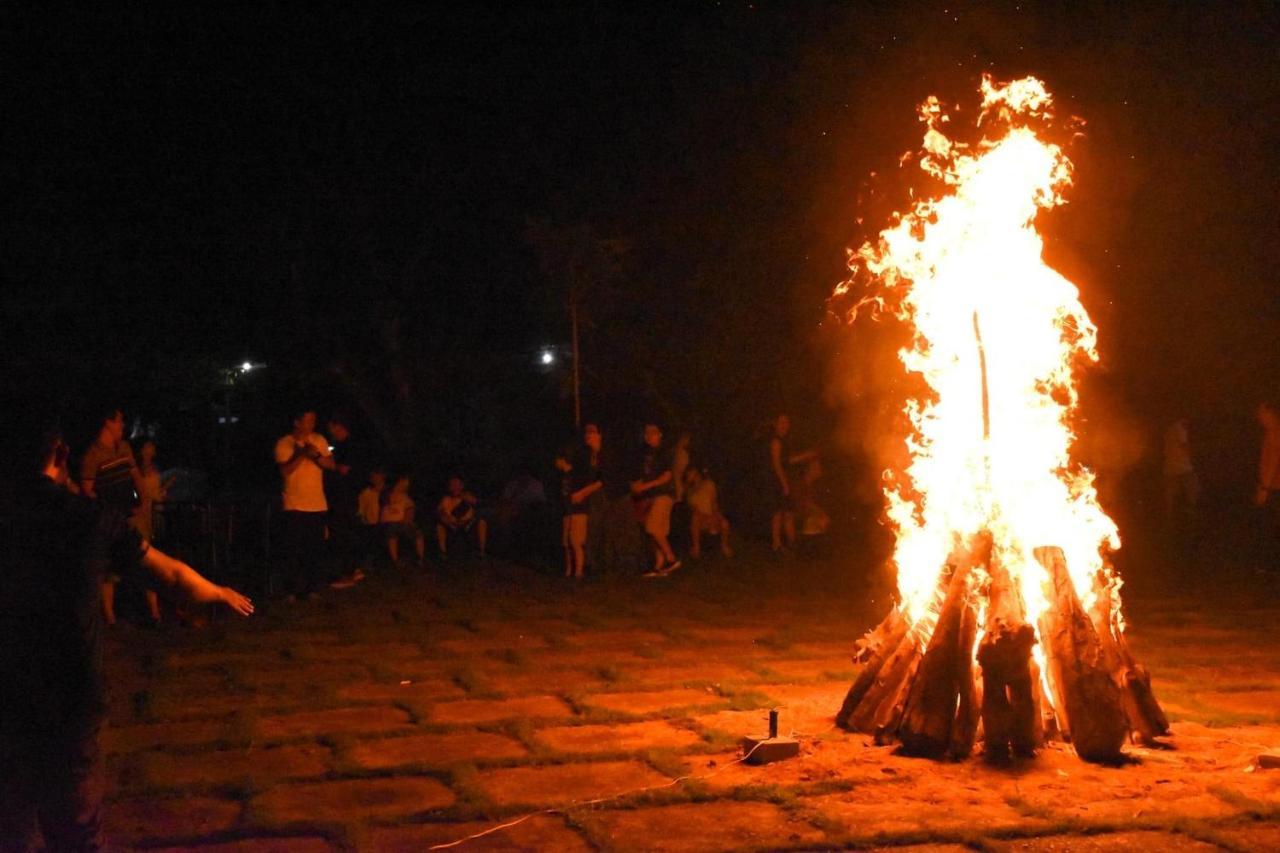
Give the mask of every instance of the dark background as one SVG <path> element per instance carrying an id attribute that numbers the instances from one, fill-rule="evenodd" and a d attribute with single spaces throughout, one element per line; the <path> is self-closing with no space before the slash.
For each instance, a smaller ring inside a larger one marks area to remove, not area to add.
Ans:
<path id="1" fill-rule="evenodd" d="M 350 410 L 392 457 L 432 476 L 457 468 L 490 487 L 522 460 L 542 466 L 572 424 L 566 370 L 568 276 L 530 234 L 612 252 L 583 296 L 584 408 L 616 445 L 630 440 L 644 417 L 695 430 L 704 456 L 737 473 L 756 467 L 762 422 L 779 406 L 798 414 L 804 439 L 824 442 L 843 466 L 839 489 L 875 504 L 872 372 L 888 353 L 883 334 L 831 321 L 825 299 L 845 273 L 844 257 L 904 205 L 911 179 L 896 160 L 920 141 L 914 106 L 929 93 L 973 107 L 979 75 L 1042 77 L 1065 112 L 1085 118 L 1086 134 L 1069 148 L 1077 176 L 1066 207 L 1042 218 L 1050 261 L 1077 283 L 1100 332 L 1103 365 L 1085 391 L 1082 448 L 1121 515 L 1143 516 L 1162 424 L 1185 414 L 1211 502 L 1243 507 L 1256 463 L 1252 406 L 1276 388 L 1280 298 L 1276 293 L 1277 11 L 1272 3 L 718 3 L 673 6 L 419 9 L 314 13 L 286 4 L 5 12 L 2 255 L 5 378 L 12 407 L 54 403 L 87 443 L 93 406 L 112 397 L 157 434 L 165 462 L 207 469 L 217 489 L 273 489 L 269 451 L 295 403 Z M 552 370 L 539 368 L 536 356 L 548 344 L 563 356 Z M 245 360 L 267 365 L 244 376 L 231 369 Z"/>

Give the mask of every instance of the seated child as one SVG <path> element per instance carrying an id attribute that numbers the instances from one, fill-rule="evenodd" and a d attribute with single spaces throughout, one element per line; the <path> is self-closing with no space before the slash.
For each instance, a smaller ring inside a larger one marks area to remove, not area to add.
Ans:
<path id="1" fill-rule="evenodd" d="M 482 559 L 486 557 L 487 523 L 484 518 L 479 518 L 476 512 L 478 501 L 475 495 L 465 490 L 461 477 L 454 476 L 448 480 L 446 493 L 441 499 L 437 508 L 437 538 L 441 556 L 447 557 L 448 544 L 451 537 L 460 534 L 473 537 Z"/>
<path id="2" fill-rule="evenodd" d="M 690 528 L 690 557 L 697 560 L 701 554 L 701 539 L 704 534 L 719 536 L 721 554 L 727 558 L 733 556 L 729 541 L 730 524 L 720 510 L 716 483 L 702 470 L 692 466 L 685 471 L 685 499 L 691 511 Z"/>
<path id="3" fill-rule="evenodd" d="M 401 537 L 413 540 L 419 567 L 425 564 L 425 536 L 414 521 L 415 505 L 409 493 L 410 479 L 406 474 L 398 477 L 392 489 L 387 493 L 380 512 L 380 519 L 384 536 L 387 542 L 388 553 L 393 564 L 399 564 L 399 545 Z"/>

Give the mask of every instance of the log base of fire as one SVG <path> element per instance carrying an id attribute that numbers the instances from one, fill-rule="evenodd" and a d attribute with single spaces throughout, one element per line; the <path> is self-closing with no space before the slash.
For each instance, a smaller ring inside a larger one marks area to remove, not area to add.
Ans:
<path id="1" fill-rule="evenodd" d="M 938 759 L 967 757 L 980 739 L 987 758 L 995 760 L 1031 755 L 1049 739 L 1068 741 L 1082 760 L 1104 763 L 1118 762 L 1126 739 L 1149 744 L 1169 731 L 1167 720 L 1152 692 L 1148 672 L 1132 658 L 1114 607 L 1110 581 L 1100 574 L 1095 580 L 1092 605 L 1086 610 L 1077 594 L 1060 548 L 1036 548 L 1035 557 L 1048 574 L 1044 587 L 1049 602 L 1035 626 L 1028 623 L 1022 596 L 1007 571 L 993 557 L 991 536 L 981 533 L 950 561 L 939 582 L 935 623 L 911 624 L 898 607 L 860 641 L 853 661 L 861 667 L 835 720 L 846 729 L 873 735 L 879 744 L 898 742 L 905 754 Z M 1042 675 L 1032 650 L 1040 642 L 1047 671 Z M 978 641 L 979 600 L 985 602 L 981 641 Z"/>

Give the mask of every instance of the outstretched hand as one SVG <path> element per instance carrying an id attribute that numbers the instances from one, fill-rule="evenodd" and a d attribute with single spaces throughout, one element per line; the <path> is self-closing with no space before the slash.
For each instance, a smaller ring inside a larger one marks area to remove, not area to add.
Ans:
<path id="1" fill-rule="evenodd" d="M 250 615 L 254 612 L 254 607 L 252 601 L 246 596 L 228 587 L 221 587 L 221 601 L 225 604 L 232 610 L 242 616 L 246 617 Z"/>

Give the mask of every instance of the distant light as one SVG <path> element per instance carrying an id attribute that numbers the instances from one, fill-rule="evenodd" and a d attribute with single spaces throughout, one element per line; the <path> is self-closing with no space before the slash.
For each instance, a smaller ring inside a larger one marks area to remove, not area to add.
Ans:
<path id="1" fill-rule="evenodd" d="M 248 361 L 244 361 L 240 367 L 243 372 L 248 372 L 253 369 L 254 365 Z"/>
<path id="2" fill-rule="evenodd" d="M 555 355 L 553 351 L 549 349 L 543 349 L 540 355 L 540 360 L 541 364 L 549 366 L 555 362 Z"/>

